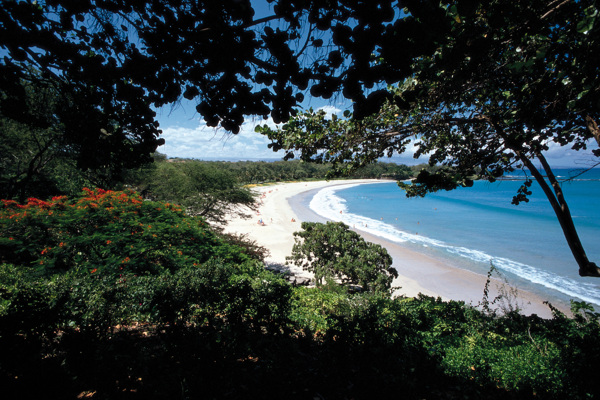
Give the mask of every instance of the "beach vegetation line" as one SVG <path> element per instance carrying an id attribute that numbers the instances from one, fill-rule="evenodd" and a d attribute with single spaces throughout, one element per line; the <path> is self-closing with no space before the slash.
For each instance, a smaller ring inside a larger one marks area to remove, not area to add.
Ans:
<path id="1" fill-rule="evenodd" d="M 133 192 L 86 189 L 73 198 L 30 199 L 21 203 L 10 200 L 0 202 L 0 380 L 5 396 L 12 398 L 179 398 L 316 398 L 389 398 L 401 394 L 406 398 L 586 399 L 599 394 L 593 377 L 600 366 L 599 315 L 589 304 L 574 301 L 572 318 L 552 307 L 553 319 L 522 315 L 515 311 L 490 313 L 491 302 L 484 313 L 468 304 L 420 295 L 415 298 L 393 297 L 386 291 L 349 292 L 339 285 L 296 287 L 264 268 L 264 264 L 240 242 L 235 245 L 208 226 L 203 218 L 187 216 L 179 205 L 144 200 Z"/>

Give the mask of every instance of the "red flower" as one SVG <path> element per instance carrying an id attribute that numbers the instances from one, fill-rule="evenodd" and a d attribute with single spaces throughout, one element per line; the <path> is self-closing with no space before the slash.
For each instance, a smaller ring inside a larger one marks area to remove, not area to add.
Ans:
<path id="1" fill-rule="evenodd" d="M 17 207 L 19 206 L 17 202 L 13 200 L 4 200 L 4 199 L 0 201 L 2 201 L 5 207 Z"/>
<path id="2" fill-rule="evenodd" d="M 42 200 L 36 198 L 32 198 L 32 197 L 27 199 L 27 207 L 38 207 L 43 209 L 47 209 L 51 207 L 51 204 Z"/>

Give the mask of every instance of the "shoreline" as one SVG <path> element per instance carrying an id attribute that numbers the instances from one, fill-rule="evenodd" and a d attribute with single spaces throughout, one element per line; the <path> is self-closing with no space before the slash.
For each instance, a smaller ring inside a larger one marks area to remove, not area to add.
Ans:
<path id="1" fill-rule="evenodd" d="M 267 265 L 285 269 L 299 277 L 310 277 L 310 274 L 295 266 L 285 266 L 285 257 L 290 255 L 294 241 L 293 232 L 300 230 L 300 223 L 306 221 L 323 223 L 329 220 L 313 212 L 307 204 L 317 191 L 326 187 L 351 184 L 374 184 L 389 181 L 369 179 L 356 179 L 352 180 L 292 182 L 269 185 L 254 188 L 260 195 L 259 213 L 250 219 L 232 218 L 225 227 L 226 231 L 244 234 L 270 251 L 270 255 L 266 260 Z M 358 229 L 353 229 L 366 240 L 378 244 L 387 249 L 393 260 L 393 267 L 398 271 L 399 277 L 393 280 L 392 287 L 401 287 L 393 293 L 398 296 L 416 297 L 419 293 L 448 300 L 463 301 L 474 306 L 478 305 L 482 300 L 487 277 L 450 264 L 444 260 L 437 259 Z M 490 303 L 499 295 L 503 294 L 510 300 L 509 304 L 517 305 L 525 315 L 535 314 L 544 318 L 552 318 L 550 307 L 542 303 L 546 300 L 537 295 L 520 289 L 516 298 L 512 290 L 501 280 L 492 277 L 490 281 L 488 299 Z M 553 305 L 563 312 L 570 314 L 568 306 L 564 304 L 555 304 L 553 299 Z M 258 224 L 259 219 L 263 219 L 264 226 Z M 490 308 L 498 308 L 498 303 Z"/>

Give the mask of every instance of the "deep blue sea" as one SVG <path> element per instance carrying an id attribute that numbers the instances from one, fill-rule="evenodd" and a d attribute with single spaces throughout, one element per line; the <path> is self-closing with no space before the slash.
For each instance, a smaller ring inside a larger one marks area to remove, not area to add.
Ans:
<path id="1" fill-rule="evenodd" d="M 537 293 L 549 299 L 556 298 L 566 301 L 573 299 L 593 303 L 596 309 L 600 310 L 600 278 L 579 278 L 577 267 L 550 204 L 535 181 L 531 188 L 533 192 L 529 202 L 515 206 L 510 203 L 522 183 L 521 176 L 515 175 L 494 183 L 476 181 L 473 187 L 431 194 L 423 198 L 406 198 L 404 192 L 393 182 L 375 184 L 334 186 L 323 189 L 314 196 L 310 204 L 311 209 L 326 218 L 343 222 L 356 228 L 446 261 L 454 265 L 486 275 L 493 263 L 509 282 L 520 288 Z M 600 169 L 594 169 L 562 185 L 581 240 L 589 258 L 600 266 Z M 576 171 L 555 170 L 556 176 L 569 177 Z"/>

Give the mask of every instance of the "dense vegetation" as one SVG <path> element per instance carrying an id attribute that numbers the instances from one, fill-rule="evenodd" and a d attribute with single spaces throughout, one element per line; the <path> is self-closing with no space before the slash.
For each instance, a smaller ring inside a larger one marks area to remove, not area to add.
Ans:
<path id="1" fill-rule="evenodd" d="M 272 150 L 286 150 L 286 159 L 299 153 L 302 160 L 332 161 L 344 172 L 414 147 L 416 156 L 427 156 L 429 164 L 445 166 L 435 174 L 421 173 L 408 191 L 417 194 L 472 184 L 472 175 L 492 181 L 513 169 L 526 169 L 537 182 L 554 210 L 581 276 L 600 277 L 600 268 L 586 256 L 561 186 L 544 154 L 553 146 L 581 150 L 591 147 L 592 155 L 599 157 L 600 83 L 600 11 L 596 0 L 561 1 L 457 0 L 434 2 L 406 0 L 338 1 L 310 0 L 301 1 L 267 0 L 260 5 L 249 0 L 155 0 L 147 3 L 136 0 L 51 0 L 39 1 L 5 0 L 0 9 L 0 47 L 5 55 L 0 60 L 0 118 L 50 134 L 23 153 L 34 156 L 16 168 L 17 181 L 0 176 L 0 182 L 30 186 L 37 170 L 57 155 L 64 155 L 82 171 L 90 172 L 98 179 L 115 177 L 124 169 L 145 164 L 163 142 L 154 109 L 191 100 L 207 125 L 238 133 L 247 116 L 271 117 L 281 127 L 273 131 L 266 125 L 258 130 L 272 139 Z M 349 102 L 343 118 L 327 120 L 311 111 L 300 113 L 306 93 L 325 100 L 336 96 Z M 524 185 L 515 198 L 520 201 L 528 196 L 529 187 Z M 52 101 L 40 102 L 40 94 Z M 11 197 L 20 189 L 12 186 Z"/>
<path id="2" fill-rule="evenodd" d="M 362 291 L 386 292 L 390 291 L 393 278 L 398 277 L 397 271 L 391 267 L 393 261 L 386 249 L 379 245 L 365 241 L 357 232 L 350 230 L 349 226 L 341 222 L 328 221 L 327 223 L 301 222 L 302 231 L 294 232 L 295 240 L 291 253 L 286 262 L 292 263 L 310 272 L 314 275 L 315 284 L 320 287 L 324 284 L 335 284 L 331 281 L 339 281 L 341 285 L 357 285 Z"/>
<path id="3" fill-rule="evenodd" d="M 307 163 L 296 160 L 288 161 L 236 161 L 232 162 L 218 161 L 201 161 L 185 159 L 172 159 L 168 161 L 173 164 L 173 168 L 189 168 L 181 165 L 200 165 L 229 173 L 237 178 L 238 183 L 245 184 L 256 184 L 285 181 L 306 180 L 322 180 L 339 178 L 332 169 L 332 164 Z M 379 162 L 368 165 L 345 176 L 343 178 L 360 179 L 389 179 L 404 180 L 416 175 L 423 168 L 430 168 L 424 164 L 410 167 L 405 165 L 392 163 Z M 159 155 L 155 164 L 145 167 L 145 171 L 155 173 L 155 169 L 165 160 Z M 143 181 L 152 179 L 152 176 L 137 178 Z"/>
<path id="4" fill-rule="evenodd" d="M 575 319 L 568 318 L 556 310 L 551 321 L 516 314 L 496 315 L 486 302 L 485 313 L 459 302 L 445 302 L 432 298 L 392 298 L 385 292 L 348 293 L 343 286 L 330 285 L 319 288 L 294 287 L 267 270 L 248 248 L 234 245 L 214 232 L 201 217 L 187 217 L 178 206 L 143 200 L 135 193 L 87 190 L 71 198 L 60 197 L 44 201 L 31 198 L 24 204 L 3 200 L 0 209 L 0 383 L 8 398 L 223 398 L 287 398 L 364 399 L 393 397 L 454 399 L 479 398 L 587 398 L 599 394 L 594 377 L 600 364 L 599 315 L 582 303 L 575 303 Z"/>
<path id="5" fill-rule="evenodd" d="M 423 36 L 435 44 L 421 55 L 410 57 L 403 51 L 391 51 L 391 43 L 383 43 L 374 52 L 369 64 L 373 70 L 397 66 L 400 58 L 406 61 L 406 75 L 398 79 L 386 80 L 388 87 L 378 93 L 381 102 L 366 113 L 355 105 L 354 114 L 347 109 L 343 118 L 326 118 L 323 112 L 310 110 L 300 113 L 275 129 L 265 126 L 256 130 L 269 136 L 273 150 L 286 150 L 286 156 L 333 163 L 338 170 L 345 171 L 413 149 L 415 157 L 424 157 L 429 164 L 444 166 L 433 174 L 426 170 L 404 188 L 409 196 L 423 196 L 427 193 L 473 185 L 473 178 L 494 181 L 508 172 L 521 169 L 527 174 L 527 182 L 516 195 L 514 202 L 526 201 L 532 189 L 543 192 L 556 216 L 581 276 L 600 277 L 600 268 L 588 258 L 575 226 L 561 183 L 547 157 L 549 150 L 564 147 L 577 151 L 589 149 L 589 160 L 582 160 L 580 164 L 589 168 L 599 165 L 600 149 L 600 73 L 600 11 L 597 0 L 567 1 L 532 0 L 524 1 L 493 0 L 479 1 L 458 1 L 443 2 L 399 2 L 403 5 L 420 4 L 418 12 L 409 5 L 397 22 L 416 24 L 411 29 L 394 23 L 396 38 L 418 35 L 416 27 L 426 20 L 432 25 Z M 356 29 L 348 28 L 349 42 L 359 47 L 363 44 Z M 343 42 L 343 34 L 333 35 L 333 42 Z M 376 44 L 377 38 L 367 38 L 365 43 Z M 363 71 L 363 77 L 370 77 L 374 71 Z M 391 25 L 381 24 L 382 32 Z"/>
<path id="6" fill-rule="evenodd" d="M 155 162 L 142 168 L 127 170 L 118 183 L 114 182 L 111 186 L 133 188 L 146 198 L 179 204 L 191 215 L 205 217 L 209 222 L 222 224 L 226 215 L 234 214 L 247 215 L 248 208 L 252 209 L 255 201 L 250 185 L 269 183 L 284 181 L 333 179 L 331 165 L 307 163 L 297 161 L 251 162 L 247 161 L 227 162 L 202 161 L 186 159 L 175 159 L 167 160 L 163 154 L 154 154 Z M 353 173 L 351 178 L 386 179 L 406 179 L 416 175 L 423 166 L 410 167 L 403 165 L 382 162 L 370 165 Z"/>
<path id="7" fill-rule="evenodd" d="M 493 180 L 503 172 L 525 166 L 545 189 L 584 275 L 600 275 L 579 244 L 562 192 L 543 155 L 551 143 L 579 150 L 600 139 L 598 126 L 600 17 L 597 0 L 561 1 L 396 1 L 267 0 L 272 9 L 260 16 L 249 0 L 77 0 L 3 0 L 0 7 L 0 196 L 7 199 L 0 206 L 0 387 L 7 398 L 210 398 L 363 399 L 396 397 L 453 399 L 490 398 L 588 399 L 600 396 L 596 378 L 600 365 L 599 316 L 585 303 L 574 303 L 572 319 L 555 310 L 553 320 L 522 316 L 515 312 L 497 315 L 484 295 L 482 312 L 465 304 L 430 298 L 391 298 L 386 291 L 355 293 L 333 283 L 316 288 L 297 288 L 262 268 L 263 250 L 241 238 L 223 236 L 206 222 L 217 221 L 234 206 L 251 204 L 253 195 L 242 184 L 331 177 L 328 164 L 290 163 L 156 163 L 141 170 L 162 142 L 155 109 L 184 100 L 194 101 L 206 124 L 237 133 L 248 115 L 271 117 L 276 123 L 287 122 L 280 132 L 268 132 L 274 150 L 302 151 L 301 159 L 336 163 L 336 171 L 347 174 L 382 157 L 407 150 L 410 140 L 417 139 L 417 155 L 432 155 L 429 162 L 446 168 L 420 174 L 414 188 L 423 192 L 471 184 L 472 175 Z M 306 92 L 319 99 L 338 95 L 353 102 L 343 121 L 312 112 L 293 120 Z M 379 163 L 352 177 L 405 179 L 411 174 L 407 167 Z M 533 161 L 538 159 L 552 184 L 550 188 Z M 529 189 L 525 184 L 516 199 L 526 198 Z M 127 185 L 141 192 L 118 191 Z"/>

